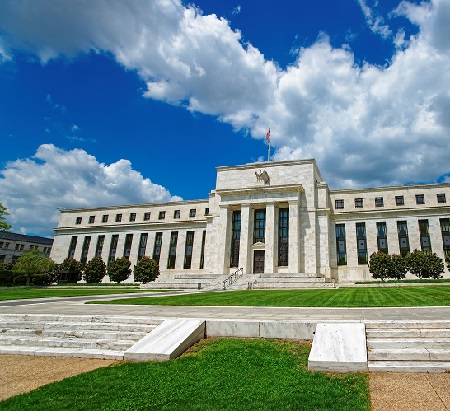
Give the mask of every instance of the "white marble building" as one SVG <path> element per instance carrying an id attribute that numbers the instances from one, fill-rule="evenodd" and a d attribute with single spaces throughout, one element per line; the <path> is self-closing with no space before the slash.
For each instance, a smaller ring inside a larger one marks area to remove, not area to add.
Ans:
<path id="1" fill-rule="evenodd" d="M 312 282 L 319 280 L 326 283 L 371 280 L 367 263 L 370 255 L 380 248 L 398 254 L 416 249 L 431 250 L 443 258 L 446 250 L 450 250 L 450 209 L 446 199 L 450 194 L 450 183 L 343 190 L 330 190 L 322 178 L 314 160 L 287 161 L 253 163 L 240 166 L 218 167 L 216 186 L 210 193 L 208 199 L 157 204 L 144 204 L 86 209 L 62 210 L 54 241 L 51 256 L 58 264 L 68 256 L 81 260 L 89 260 L 95 256 L 101 256 L 105 262 L 114 257 L 128 256 L 134 266 L 143 254 L 159 260 L 161 275 L 157 281 L 162 286 L 213 284 L 241 268 L 247 280 L 260 284 L 262 288 L 271 288 L 268 278 L 275 278 L 271 285 L 285 288 L 298 287 L 302 278 Z M 257 276 L 269 282 L 264 286 Z M 444 276 L 449 277 L 447 269 Z"/>

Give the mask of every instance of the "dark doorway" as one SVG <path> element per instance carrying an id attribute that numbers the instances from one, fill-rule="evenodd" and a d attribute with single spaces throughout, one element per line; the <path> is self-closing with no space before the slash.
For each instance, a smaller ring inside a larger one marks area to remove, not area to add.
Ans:
<path id="1" fill-rule="evenodd" d="M 265 251 L 263 250 L 255 250 L 254 253 L 254 268 L 253 272 L 256 273 L 264 273 L 265 257 Z"/>

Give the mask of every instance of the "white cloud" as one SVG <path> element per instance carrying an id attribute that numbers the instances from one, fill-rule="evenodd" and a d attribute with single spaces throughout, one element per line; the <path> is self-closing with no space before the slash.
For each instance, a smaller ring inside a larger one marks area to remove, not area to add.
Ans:
<path id="1" fill-rule="evenodd" d="M 238 129 L 246 129 L 254 138 L 263 138 L 270 123 L 272 146 L 276 148 L 275 159 L 316 158 L 324 176 L 333 187 L 404 183 L 408 181 L 431 181 L 450 171 L 448 160 L 450 126 L 448 112 L 450 97 L 450 3 L 446 0 L 436 0 L 418 5 L 403 1 L 390 17 L 405 16 L 419 27 L 419 33 L 406 40 L 401 31 L 393 36 L 383 17 L 374 12 L 364 0 L 358 0 L 371 29 L 382 36 L 391 36 L 397 47 L 396 53 L 384 68 L 366 63 L 362 67 L 357 64 L 349 47 L 333 48 L 326 36 L 321 35 L 315 44 L 299 51 L 291 65 L 282 71 L 275 62 L 266 60 L 254 44 L 243 44 L 240 32 L 232 30 L 226 20 L 213 15 L 204 15 L 194 7 L 184 7 L 179 0 L 155 0 L 151 2 L 111 0 L 73 0 L 69 2 L 42 0 L 38 2 L 3 0 L 0 4 L 0 26 L 5 34 L 3 40 L 5 53 L 18 47 L 37 54 L 43 62 L 60 55 L 71 57 L 90 50 L 111 52 L 124 67 L 136 70 L 147 85 L 146 97 L 184 106 L 191 111 L 214 115 Z"/>
<path id="2" fill-rule="evenodd" d="M 68 208 L 91 207 L 124 204 L 171 201 L 181 199 L 170 194 L 168 190 L 144 177 L 137 171 L 132 169 L 130 161 L 122 159 L 109 165 L 98 162 L 96 158 L 90 155 L 85 150 L 75 149 L 66 151 L 51 144 L 43 144 L 38 149 L 34 157 L 7 163 L 5 169 L 0 172 L 4 176 L 0 181 L 0 198 L 7 198 L 3 203 L 7 208 L 10 214 L 7 221 L 13 225 L 14 231 L 24 231 L 51 235 L 50 228 L 57 225 L 58 215 L 57 208 Z"/>

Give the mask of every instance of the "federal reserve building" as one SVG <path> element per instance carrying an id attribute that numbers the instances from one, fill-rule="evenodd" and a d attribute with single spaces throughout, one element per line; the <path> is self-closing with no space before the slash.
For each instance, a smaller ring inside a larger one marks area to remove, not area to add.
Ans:
<path id="1" fill-rule="evenodd" d="M 208 288 L 219 284 L 231 274 L 240 272 L 234 287 L 268 289 L 333 287 L 337 284 L 372 280 L 368 265 L 370 255 L 378 250 L 391 254 L 405 254 L 415 250 L 432 251 L 442 258 L 450 252 L 450 184 L 446 183 L 331 190 L 322 178 L 315 160 L 295 160 L 289 161 L 259 162 L 236 166 L 217 167 L 216 185 L 206 199 L 155 204 L 144 204 L 61 210 L 59 222 L 55 234 L 51 257 L 57 264 L 69 257 L 85 262 L 99 256 L 107 263 L 112 259 L 125 256 L 131 261 L 132 268 L 142 256 L 149 256 L 159 263 L 160 275 L 150 288 Z M 450 277 L 446 267 L 444 277 Z"/>

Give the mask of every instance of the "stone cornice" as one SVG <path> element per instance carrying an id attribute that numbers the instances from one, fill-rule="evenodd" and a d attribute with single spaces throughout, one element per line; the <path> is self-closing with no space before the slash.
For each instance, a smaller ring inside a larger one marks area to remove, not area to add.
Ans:
<path id="1" fill-rule="evenodd" d="M 272 194 L 295 193 L 299 194 L 304 192 L 302 185 L 298 184 L 293 184 L 289 185 L 257 185 L 250 187 L 246 188 L 232 189 L 219 189 L 215 192 L 222 197 L 229 197 L 246 195 L 250 196 L 255 194 L 264 193 Z"/>
<path id="2" fill-rule="evenodd" d="M 371 187 L 367 188 L 349 189 L 344 189 L 330 190 L 330 195 L 349 194 L 357 194 L 378 192 L 393 191 L 403 191 L 413 189 L 422 189 L 445 188 L 450 188 L 450 183 L 433 183 L 431 184 L 416 184 L 397 186 Z"/>
<path id="3" fill-rule="evenodd" d="M 410 216 L 422 216 L 426 218 L 430 216 L 435 216 L 450 217 L 450 207 L 428 207 L 426 208 L 405 208 L 381 210 L 379 209 L 375 210 L 357 211 L 350 211 L 337 214 L 335 213 L 331 213 L 331 219 L 335 221 L 360 220 L 369 219 L 373 219 L 396 218 L 401 219 Z"/>

